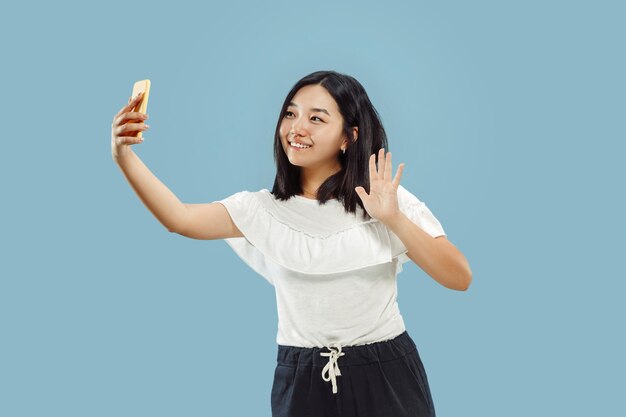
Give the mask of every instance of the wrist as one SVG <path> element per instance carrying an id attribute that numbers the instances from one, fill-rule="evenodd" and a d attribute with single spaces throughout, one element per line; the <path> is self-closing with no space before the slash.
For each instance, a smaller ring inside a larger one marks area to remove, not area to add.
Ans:
<path id="1" fill-rule="evenodd" d="M 112 153 L 112 157 L 114 161 L 118 164 L 122 164 L 130 157 L 134 154 L 131 147 L 127 145 L 122 145 L 122 146 L 114 148 Z"/>
<path id="2" fill-rule="evenodd" d="M 395 232 L 395 230 L 397 230 L 402 227 L 405 220 L 408 219 L 405 214 L 401 211 L 397 211 L 395 214 L 385 219 L 383 222 L 390 230 Z"/>

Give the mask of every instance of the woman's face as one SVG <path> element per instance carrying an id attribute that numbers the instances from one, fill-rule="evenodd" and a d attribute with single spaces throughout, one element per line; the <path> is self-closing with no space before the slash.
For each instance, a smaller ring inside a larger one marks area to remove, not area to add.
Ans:
<path id="1" fill-rule="evenodd" d="M 323 167 L 330 163 L 334 165 L 338 162 L 338 156 L 342 147 L 348 146 L 343 135 L 343 119 L 335 101 L 325 88 L 319 85 L 308 85 L 303 87 L 296 93 L 286 111 L 280 125 L 280 137 L 283 148 L 290 162 L 294 165 L 305 167 Z M 311 146 L 305 149 L 295 148 L 289 143 L 293 140 Z"/>

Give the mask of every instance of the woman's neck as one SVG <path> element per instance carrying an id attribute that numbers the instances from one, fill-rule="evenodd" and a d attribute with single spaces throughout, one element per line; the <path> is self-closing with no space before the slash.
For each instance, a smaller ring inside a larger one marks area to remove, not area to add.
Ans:
<path id="1" fill-rule="evenodd" d="M 314 168 L 308 167 L 301 167 L 300 175 L 301 181 L 301 188 L 303 191 L 303 195 L 312 198 L 317 198 L 317 192 L 322 183 L 324 183 L 328 178 L 341 170 L 341 166 L 338 160 L 337 160 L 335 165 L 328 167 L 321 168 L 319 167 Z"/>

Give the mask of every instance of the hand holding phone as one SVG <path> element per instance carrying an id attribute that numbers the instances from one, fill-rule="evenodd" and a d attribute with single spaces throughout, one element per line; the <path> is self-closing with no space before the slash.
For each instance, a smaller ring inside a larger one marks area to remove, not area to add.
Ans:
<path id="1" fill-rule="evenodd" d="M 134 111 L 141 113 L 145 115 L 147 111 L 147 108 L 151 83 L 149 79 L 144 79 L 134 83 L 133 88 L 131 99 L 136 97 L 140 94 L 144 95 L 139 99 L 138 106 Z M 137 138 L 142 138 L 142 131 L 140 130 L 137 135 Z"/>
<path id="2" fill-rule="evenodd" d="M 143 80 L 135 83 L 133 89 L 133 94 L 129 99 L 128 104 L 121 109 L 113 118 L 111 140 L 113 159 L 117 160 L 118 156 L 125 154 L 130 149 L 130 145 L 140 143 L 144 140 L 140 133 L 150 127 L 143 122 L 149 117 L 146 112 L 147 108 L 147 95 L 149 94 L 150 84 L 150 80 Z"/>

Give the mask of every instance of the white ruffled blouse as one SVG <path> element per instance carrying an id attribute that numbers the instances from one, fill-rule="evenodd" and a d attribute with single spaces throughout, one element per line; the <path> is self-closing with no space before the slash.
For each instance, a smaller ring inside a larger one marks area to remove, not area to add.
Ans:
<path id="1" fill-rule="evenodd" d="M 301 196 L 294 196 L 286 201 L 276 200 L 267 188 L 255 192 L 240 191 L 218 202 L 225 206 L 234 222 L 245 237 L 224 239 L 241 259 L 274 286 L 277 295 L 278 325 L 277 344 L 305 347 L 319 347 L 338 342 L 344 345 L 371 343 L 395 337 L 405 329 L 396 304 L 396 275 L 402 271 L 402 264 L 410 260 L 406 248 L 400 239 L 382 223 L 368 216 L 364 219 L 361 207 L 357 205 L 357 214 L 347 213 L 339 200 L 330 200 L 324 204 Z M 408 218 L 433 237 L 445 235 L 443 227 L 426 205 L 400 184 L 398 190 L 398 207 Z"/>
<path id="2" fill-rule="evenodd" d="M 392 339 L 406 330 L 397 303 L 397 274 L 402 271 L 402 264 L 408 261 L 407 250 L 401 240 L 382 223 L 368 215 L 364 218 L 362 209 L 357 204 L 357 214 L 347 213 L 339 200 L 331 200 L 322 205 L 316 200 L 296 195 L 286 201 L 276 200 L 267 188 L 255 192 L 241 191 L 217 202 L 223 204 L 244 237 L 226 238 L 226 242 L 245 263 L 274 286 L 277 300 L 278 324 L 277 343 L 281 345 L 304 347 L 326 347 L 333 352 L 326 370 L 333 374 L 333 387 L 336 391 L 334 373 L 342 347 L 372 343 Z M 414 223 L 433 237 L 445 235 L 441 224 L 425 204 L 400 184 L 397 193 L 400 210 Z"/>

